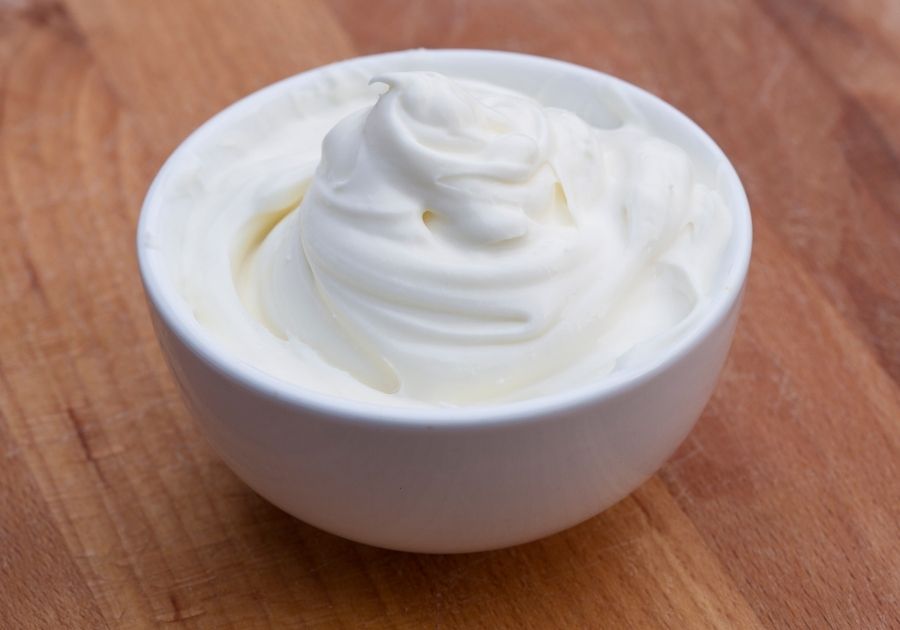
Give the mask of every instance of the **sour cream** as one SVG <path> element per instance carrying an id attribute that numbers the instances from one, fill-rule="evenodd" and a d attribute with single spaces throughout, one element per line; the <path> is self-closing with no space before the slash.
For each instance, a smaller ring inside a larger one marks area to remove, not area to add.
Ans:
<path id="1" fill-rule="evenodd" d="M 527 95 L 489 84 L 418 71 L 376 75 L 369 90 L 334 84 L 303 107 L 260 113 L 260 124 L 223 133 L 218 157 L 199 159 L 183 193 L 190 202 L 175 266 L 182 293 L 199 322 L 242 359 L 281 379 L 328 394 L 384 404 L 487 404 L 538 396 L 602 379 L 613 371 L 643 364 L 685 333 L 711 295 L 731 229 L 730 214 L 719 194 L 699 176 L 689 154 L 634 120 L 612 129 L 594 128 L 572 112 L 546 106 Z"/>

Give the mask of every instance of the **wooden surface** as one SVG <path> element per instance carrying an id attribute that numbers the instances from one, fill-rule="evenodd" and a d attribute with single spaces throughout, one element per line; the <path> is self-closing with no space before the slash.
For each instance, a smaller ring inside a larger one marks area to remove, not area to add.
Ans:
<path id="1" fill-rule="evenodd" d="M 625 2 L 406 2 L 183 0 L 0 0 L 0 599 L 0 628 L 135 628 L 177 622 L 188 628 L 323 627 L 900 628 L 900 1 L 780 0 Z M 755 226 L 754 255 L 745 307 L 726 372 L 698 426 L 661 472 L 618 506 L 572 530 L 522 548 L 465 556 L 415 556 L 360 546 L 314 530 L 273 508 L 238 481 L 211 452 L 184 408 L 153 337 L 136 270 L 132 240 L 142 195 L 161 161 L 192 128 L 231 101 L 271 81 L 326 62 L 364 53 L 419 46 L 501 48 L 559 57 L 612 73 L 652 90 L 698 120 L 733 158 L 751 197 Z"/>

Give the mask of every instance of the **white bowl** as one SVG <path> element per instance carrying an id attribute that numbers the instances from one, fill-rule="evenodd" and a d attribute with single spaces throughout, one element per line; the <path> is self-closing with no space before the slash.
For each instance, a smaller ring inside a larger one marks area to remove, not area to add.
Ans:
<path id="1" fill-rule="evenodd" d="M 227 464 L 252 488 L 278 506 L 306 522 L 343 537 L 381 547 L 420 552 L 467 552 L 503 547 L 536 539 L 580 523 L 626 496 L 660 467 L 691 429 L 710 396 L 730 346 L 750 256 L 751 226 L 748 202 L 737 174 L 717 145 L 691 120 L 653 95 L 611 76 L 560 61 L 518 54 L 471 50 L 418 50 L 358 58 L 302 73 L 252 94 L 215 116 L 186 139 L 163 166 L 146 196 L 138 228 L 138 254 L 141 274 L 158 337 L 173 371 L 208 438 Z M 360 79 L 387 70 L 428 69 L 497 83 L 538 96 L 543 102 L 570 108 L 595 125 L 615 124 L 617 107 L 633 107 L 658 134 L 692 151 L 714 182 L 733 214 L 733 231 L 721 276 L 723 282 L 695 327 L 648 366 L 615 373 L 587 386 L 532 400 L 492 406 L 414 409 L 385 407 L 335 398 L 285 383 L 231 356 L 198 324 L 180 294 L 165 262 L 167 207 L 164 202 L 174 173 L 185 168 L 189 152 L 238 120 L 285 102 L 338 69 L 360 71 Z"/>

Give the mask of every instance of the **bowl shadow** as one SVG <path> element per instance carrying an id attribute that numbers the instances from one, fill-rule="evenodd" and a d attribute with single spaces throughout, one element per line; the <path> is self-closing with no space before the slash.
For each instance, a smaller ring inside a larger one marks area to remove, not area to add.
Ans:
<path id="1" fill-rule="evenodd" d="M 244 487 L 236 507 L 238 545 L 253 559 L 257 597 L 262 599 L 270 615 L 308 622 L 331 620 L 353 628 L 372 623 L 404 626 L 465 627 L 558 627 L 619 625 L 623 621 L 621 593 L 628 586 L 622 575 L 635 574 L 631 552 L 651 533 L 645 510 L 631 496 L 603 513 L 575 527 L 541 540 L 501 550 L 463 554 L 419 554 L 381 549 L 339 538 L 299 521 Z"/>

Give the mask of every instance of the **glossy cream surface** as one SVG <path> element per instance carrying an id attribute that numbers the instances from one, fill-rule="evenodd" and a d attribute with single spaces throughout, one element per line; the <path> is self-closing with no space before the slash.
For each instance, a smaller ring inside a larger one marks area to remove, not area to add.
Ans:
<path id="1" fill-rule="evenodd" d="M 198 322 L 239 358 L 283 380 L 330 395 L 392 405 L 460 405 L 489 404 L 539 396 L 598 381 L 614 371 L 644 366 L 688 330 L 714 292 L 731 226 L 728 208 L 686 151 L 654 135 L 636 116 L 610 128 L 593 127 L 572 112 L 545 106 L 527 94 L 463 78 L 418 71 L 380 74 L 367 82 L 339 75 L 299 98 L 254 113 L 243 124 L 222 128 L 179 178 L 175 201 L 183 216 L 172 227 L 171 269 Z"/>

